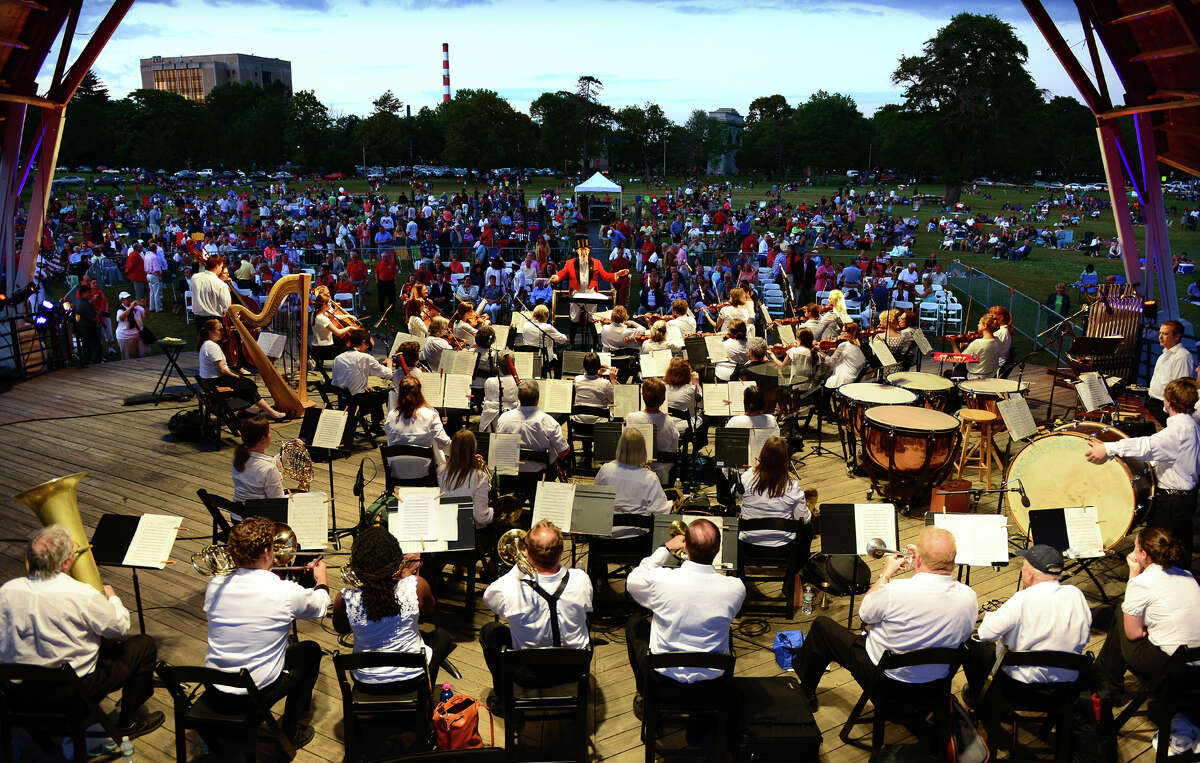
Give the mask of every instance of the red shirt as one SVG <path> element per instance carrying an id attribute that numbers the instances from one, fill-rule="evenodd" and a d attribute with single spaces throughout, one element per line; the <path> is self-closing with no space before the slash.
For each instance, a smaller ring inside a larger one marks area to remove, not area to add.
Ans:
<path id="1" fill-rule="evenodd" d="M 147 282 L 147 277 L 144 268 L 144 261 L 141 254 L 135 250 L 131 250 L 126 260 L 125 267 L 125 276 L 132 282 L 139 282 L 143 283 Z"/>
<path id="2" fill-rule="evenodd" d="M 393 254 L 389 252 L 385 252 L 380 255 L 376 268 L 376 272 L 378 280 L 383 281 L 394 281 L 397 272 L 397 268 Z"/>
<path id="3" fill-rule="evenodd" d="M 362 280 L 366 278 L 367 274 L 366 264 L 360 259 L 351 259 L 346 265 L 346 270 L 349 277 L 355 280 Z"/>

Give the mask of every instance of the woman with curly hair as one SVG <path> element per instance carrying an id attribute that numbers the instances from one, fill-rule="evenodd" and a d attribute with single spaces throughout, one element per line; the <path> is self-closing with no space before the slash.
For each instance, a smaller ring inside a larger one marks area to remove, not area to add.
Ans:
<path id="1" fill-rule="evenodd" d="M 418 626 L 421 619 L 431 617 L 435 611 L 436 602 L 428 583 L 418 575 L 419 561 L 406 559 L 397 540 L 384 527 L 374 526 L 362 531 L 354 541 L 348 565 L 359 579 L 359 586 L 343 588 L 333 603 L 332 613 L 334 629 L 341 634 L 354 633 L 354 652 L 424 652 L 431 682 L 435 683 L 441 665 L 454 646 L 449 634 L 438 627 L 425 634 Z M 361 689 L 383 693 L 400 693 L 413 690 L 428 691 L 431 687 L 423 679 L 423 673 L 419 668 L 379 667 L 353 671 Z"/>

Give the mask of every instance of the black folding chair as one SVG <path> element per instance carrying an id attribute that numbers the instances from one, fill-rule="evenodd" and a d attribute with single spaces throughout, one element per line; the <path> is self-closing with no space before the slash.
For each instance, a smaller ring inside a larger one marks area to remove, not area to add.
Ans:
<path id="1" fill-rule="evenodd" d="M 426 751 L 432 748 L 432 702 L 430 682 L 424 649 L 419 652 L 360 652 L 348 654 L 334 653 L 333 661 L 341 693 L 344 723 L 345 757 L 347 761 L 365 759 L 363 742 L 369 739 L 366 723 L 401 719 L 414 721 L 416 741 L 412 751 Z M 421 668 L 421 678 L 411 690 L 384 691 L 360 682 L 352 676 L 355 670 L 380 667 Z"/>
<path id="2" fill-rule="evenodd" d="M 522 726 L 530 721 L 567 720 L 574 724 L 575 755 L 571 758 L 543 759 L 540 763 L 585 763 L 589 760 L 588 749 L 589 738 L 587 715 L 590 690 L 590 667 L 593 649 L 590 645 L 585 649 L 554 647 L 501 650 L 501 680 L 504 687 L 505 727 L 505 746 L 511 761 L 531 761 L 535 759 L 518 754 Z M 524 669 L 552 671 L 563 678 L 562 682 L 547 686 L 524 687 L 517 678 Z"/>
<path id="3" fill-rule="evenodd" d="M 71 738 L 74 761 L 88 760 L 86 738 L 107 738 L 117 742 L 122 738 L 117 729 L 100 707 L 85 691 L 79 678 L 69 664 L 65 662 L 55 667 L 17 664 L 0 664 L 0 750 L 6 757 L 13 749 L 13 728 L 18 727 L 48 738 L 67 735 Z M 101 724 L 103 732 L 89 732 L 86 728 L 93 723 Z"/>

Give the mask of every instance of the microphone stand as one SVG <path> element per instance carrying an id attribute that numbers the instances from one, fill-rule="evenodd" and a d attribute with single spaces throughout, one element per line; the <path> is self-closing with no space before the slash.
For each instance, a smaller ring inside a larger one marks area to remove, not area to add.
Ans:
<path id="1" fill-rule="evenodd" d="M 972 488 L 964 490 L 948 491 L 939 491 L 940 495 L 970 495 L 974 506 L 978 504 L 980 498 L 986 494 L 998 494 L 996 514 L 1002 513 L 1002 508 L 1001 504 L 1002 500 L 999 496 L 1005 493 L 1023 493 L 1023 486 L 1019 484 L 1019 478 L 1000 483 L 1002 485 L 997 488 Z M 1008 487 L 1011 482 L 1018 482 L 1018 487 Z M 1022 502 L 1026 500 L 1023 497 Z"/>

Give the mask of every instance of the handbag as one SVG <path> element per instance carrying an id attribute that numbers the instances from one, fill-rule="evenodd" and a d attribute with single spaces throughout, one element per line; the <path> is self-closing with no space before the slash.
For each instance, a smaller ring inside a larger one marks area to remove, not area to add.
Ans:
<path id="1" fill-rule="evenodd" d="M 438 703 L 433 712 L 433 723 L 438 750 L 458 750 L 483 747 L 482 739 L 478 731 L 479 705 L 478 701 L 468 695 L 455 694 L 448 699 Z"/>
<path id="2" fill-rule="evenodd" d="M 139 329 L 139 336 L 142 342 L 148 345 L 154 344 L 157 340 L 157 336 L 147 327 L 144 326 Z"/>

